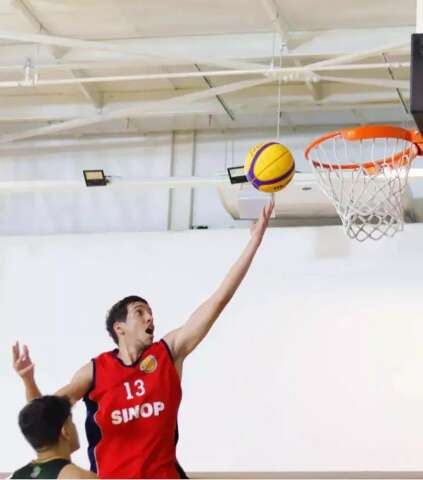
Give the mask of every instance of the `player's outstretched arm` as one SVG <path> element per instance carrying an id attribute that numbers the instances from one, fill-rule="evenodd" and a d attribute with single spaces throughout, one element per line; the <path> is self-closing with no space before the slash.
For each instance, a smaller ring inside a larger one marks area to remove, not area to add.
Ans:
<path id="1" fill-rule="evenodd" d="M 261 243 L 274 207 L 274 203 L 270 202 L 263 210 L 258 221 L 254 222 L 251 227 L 251 237 L 247 245 L 239 258 L 231 268 L 218 289 L 203 303 L 196 309 L 185 324 L 181 327 L 169 333 L 164 339 L 171 349 L 175 359 L 181 360 L 191 353 L 207 334 L 210 329 L 222 311 L 231 299 L 244 278 Z"/>
<path id="2" fill-rule="evenodd" d="M 22 351 L 17 341 L 12 349 L 13 357 L 13 366 L 18 375 L 22 378 L 25 388 L 26 398 L 28 402 L 43 395 L 36 384 L 34 374 L 35 366 L 31 359 L 28 347 L 24 345 Z M 91 387 L 93 378 L 93 367 L 90 361 L 76 372 L 69 384 L 60 389 L 55 395 L 67 396 L 71 402 L 73 404 L 83 397 Z"/>

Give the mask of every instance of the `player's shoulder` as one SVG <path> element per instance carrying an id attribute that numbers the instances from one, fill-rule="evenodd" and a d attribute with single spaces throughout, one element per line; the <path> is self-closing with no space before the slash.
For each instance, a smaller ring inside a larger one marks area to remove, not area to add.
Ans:
<path id="1" fill-rule="evenodd" d="M 90 471 L 83 469 L 72 463 L 70 463 L 62 468 L 57 478 L 64 479 L 72 479 L 79 478 L 77 479 L 99 478 L 96 474 Z"/>
<path id="2" fill-rule="evenodd" d="M 160 349 L 164 351 L 171 361 L 173 361 L 173 354 L 171 348 L 169 344 L 164 337 L 157 342 L 157 343 Z"/>
<path id="3" fill-rule="evenodd" d="M 100 353 L 91 360 L 95 360 L 93 361 L 99 360 L 106 359 L 117 355 L 118 349 L 116 348 L 111 350 L 105 351 Z"/>
<path id="4" fill-rule="evenodd" d="M 32 467 L 32 463 L 30 463 L 15 471 L 9 476 L 7 478 L 11 479 L 28 478 L 33 469 Z"/>
<path id="5" fill-rule="evenodd" d="M 166 342 L 163 338 L 153 343 L 144 351 L 143 356 L 145 357 L 149 355 L 150 354 L 154 354 L 159 353 L 163 355 L 172 359 L 172 356 L 171 351 L 167 342 Z"/>

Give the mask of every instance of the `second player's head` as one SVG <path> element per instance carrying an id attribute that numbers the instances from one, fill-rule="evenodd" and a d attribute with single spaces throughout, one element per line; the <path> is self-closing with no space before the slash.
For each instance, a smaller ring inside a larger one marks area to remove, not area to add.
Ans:
<path id="1" fill-rule="evenodd" d="M 106 320 L 106 328 L 115 343 L 119 345 L 123 342 L 128 343 L 145 348 L 149 346 L 153 343 L 154 335 L 154 323 L 152 311 L 147 301 L 138 296 L 128 296 L 118 302 L 109 310 Z"/>
<path id="2" fill-rule="evenodd" d="M 18 419 L 19 426 L 26 439 L 39 454 L 46 450 L 55 449 L 60 449 L 60 451 L 70 454 L 79 448 L 79 440 L 77 431 L 71 415 L 71 405 L 69 400 L 65 397 L 53 396 L 47 395 L 35 399 L 30 402 L 20 411 Z"/>

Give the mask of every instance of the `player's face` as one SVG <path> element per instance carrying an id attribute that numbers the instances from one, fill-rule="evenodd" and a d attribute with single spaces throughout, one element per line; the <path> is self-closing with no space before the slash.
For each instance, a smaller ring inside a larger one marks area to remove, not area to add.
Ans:
<path id="1" fill-rule="evenodd" d="M 154 321 L 152 311 L 149 305 L 142 302 L 135 302 L 128 305 L 127 310 L 127 321 L 122 325 L 125 329 L 125 335 L 129 336 L 134 340 L 141 343 L 145 346 L 149 346 L 153 343 L 154 335 Z"/>

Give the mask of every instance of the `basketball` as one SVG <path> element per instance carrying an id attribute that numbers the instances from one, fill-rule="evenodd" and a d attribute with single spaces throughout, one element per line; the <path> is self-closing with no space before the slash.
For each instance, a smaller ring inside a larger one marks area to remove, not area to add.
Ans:
<path id="1" fill-rule="evenodd" d="M 289 149 L 283 145 L 275 142 L 269 142 L 256 145 L 248 152 L 244 168 L 245 173 L 250 183 L 257 189 L 264 192 L 276 192 L 281 190 L 287 186 L 292 179 L 295 173 L 295 163 L 292 155 Z"/>

